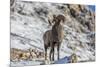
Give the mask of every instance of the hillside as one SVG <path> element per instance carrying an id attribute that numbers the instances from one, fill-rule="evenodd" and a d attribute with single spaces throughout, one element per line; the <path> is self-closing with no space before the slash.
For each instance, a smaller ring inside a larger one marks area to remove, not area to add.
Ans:
<path id="1" fill-rule="evenodd" d="M 10 31 L 11 39 L 11 49 L 16 48 L 14 49 L 28 50 L 29 48 L 36 49 L 36 50 L 44 52 L 43 34 L 46 33 L 44 32 L 51 29 L 50 23 L 49 25 L 48 19 L 51 19 L 52 21 L 52 15 L 54 14 L 56 15 L 61 14 L 65 16 L 66 18 L 66 20 L 64 24 L 64 37 L 63 41 L 61 45 L 60 54 L 60 58 L 62 58 L 66 56 L 71 56 L 74 52 L 78 57 L 78 62 L 90 61 L 94 61 L 95 59 L 95 11 L 93 11 L 87 6 L 89 5 L 79 5 L 71 4 L 53 3 L 35 2 L 19 1 L 17 1 L 12 4 L 11 5 L 10 12 L 11 10 L 10 16 L 11 22 L 10 20 L 11 26 L 11 33 Z"/>

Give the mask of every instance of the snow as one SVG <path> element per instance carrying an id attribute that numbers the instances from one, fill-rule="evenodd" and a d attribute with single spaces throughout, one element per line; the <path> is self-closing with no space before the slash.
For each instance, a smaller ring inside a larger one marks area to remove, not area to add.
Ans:
<path id="1" fill-rule="evenodd" d="M 37 12 L 36 14 L 36 10 L 43 9 L 45 10 L 43 11 L 47 11 L 47 13 L 55 14 L 59 15 L 57 14 L 63 14 L 65 13 L 61 11 L 63 10 L 61 10 L 56 7 L 63 5 L 61 4 L 55 4 L 49 3 L 35 2 L 29 3 L 25 1 L 17 1 L 15 4 L 15 8 L 14 6 L 15 11 L 13 13 L 12 11 L 10 16 L 11 20 L 11 33 L 17 34 L 18 36 L 11 35 L 11 48 L 16 48 L 24 50 L 31 48 L 35 48 L 32 46 L 35 46 L 39 48 L 41 51 L 41 48 L 43 52 L 44 48 L 43 39 L 43 35 L 47 30 L 51 29 L 47 20 L 48 20 L 48 15 L 50 14 L 46 15 L 41 11 L 40 12 L 40 16 Z M 68 19 L 68 21 L 66 21 L 64 27 L 65 37 L 61 45 L 60 56 L 60 58 L 65 58 L 63 57 L 69 56 L 74 53 L 79 56 L 78 59 L 78 61 L 91 61 L 95 60 L 95 56 L 93 55 L 95 52 L 95 50 L 90 47 L 90 46 L 86 44 L 90 42 L 91 41 L 87 38 L 88 34 L 87 33 L 80 33 L 76 32 L 76 29 L 78 29 L 80 24 L 77 20 L 73 19 L 68 13 L 68 16 L 66 16 L 66 19 Z M 26 61 L 25 62 L 21 62 L 15 63 L 14 61 L 14 65 L 37 65 L 41 63 L 42 62 Z M 22 13 L 25 13 L 25 15 L 18 13 L 19 10 L 21 10 L 20 7 L 23 7 Z M 57 58 L 57 52 L 55 49 L 55 58 Z M 71 48 L 74 48 L 75 46 L 77 50 L 75 51 Z M 64 63 L 66 59 L 64 60 L 62 60 L 61 63 L 62 63 Z M 90 32 L 89 34 L 94 33 L 95 35 L 95 32 Z M 54 63 L 60 63 L 61 62 L 58 61 Z M 79 41 L 83 43 L 80 45 Z M 13 62 L 11 62 L 12 67 L 13 66 Z M 94 50 L 92 51 L 88 50 L 90 49 Z M 73 27 L 76 26 L 75 28 Z M 71 28 L 70 26 L 71 24 Z M 81 47 L 82 46 L 84 47 Z M 67 61 L 66 62 L 67 64 Z"/>

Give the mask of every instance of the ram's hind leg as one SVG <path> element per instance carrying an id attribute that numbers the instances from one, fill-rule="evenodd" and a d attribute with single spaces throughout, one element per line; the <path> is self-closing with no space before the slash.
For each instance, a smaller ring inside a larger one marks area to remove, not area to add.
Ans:
<path id="1" fill-rule="evenodd" d="M 49 58 L 51 62 L 52 61 L 51 57 L 52 55 L 52 51 L 53 53 L 52 47 L 49 54 Z"/>
<path id="2" fill-rule="evenodd" d="M 47 60 L 47 47 L 45 45 L 45 60 Z"/>

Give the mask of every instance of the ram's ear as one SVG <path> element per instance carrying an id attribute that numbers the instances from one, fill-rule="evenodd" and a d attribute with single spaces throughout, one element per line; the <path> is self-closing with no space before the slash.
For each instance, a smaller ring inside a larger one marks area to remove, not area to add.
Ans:
<path id="1" fill-rule="evenodd" d="M 66 19 L 64 16 L 63 23 L 65 23 Z"/>
<path id="2" fill-rule="evenodd" d="M 52 24 L 49 18 L 48 21 L 51 27 Z"/>
<path id="3" fill-rule="evenodd" d="M 55 21 L 54 18 L 50 19 L 49 17 L 48 20 L 48 21 L 51 27 L 53 25 Z"/>
<path id="4" fill-rule="evenodd" d="M 53 15 L 53 18 L 56 18 L 56 15 Z"/>

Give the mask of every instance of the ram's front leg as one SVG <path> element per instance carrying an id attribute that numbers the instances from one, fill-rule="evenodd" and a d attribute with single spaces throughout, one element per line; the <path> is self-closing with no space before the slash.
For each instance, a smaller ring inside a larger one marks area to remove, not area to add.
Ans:
<path id="1" fill-rule="evenodd" d="M 59 50 L 60 52 L 60 43 L 57 43 L 57 49 L 58 59 L 59 61 L 60 55 L 59 57 L 60 53 Z"/>
<path id="2" fill-rule="evenodd" d="M 52 59 L 54 62 L 54 45 L 52 48 L 53 54 Z"/>

